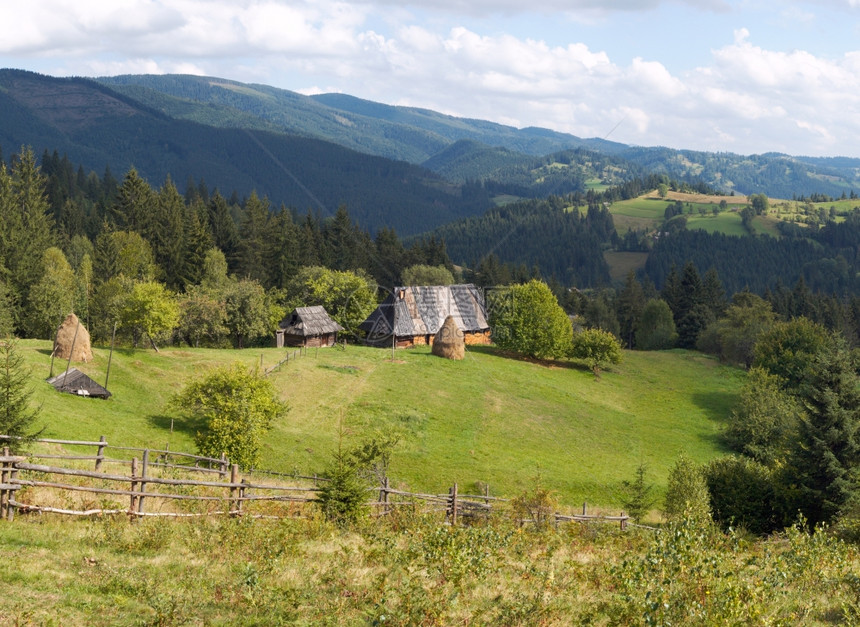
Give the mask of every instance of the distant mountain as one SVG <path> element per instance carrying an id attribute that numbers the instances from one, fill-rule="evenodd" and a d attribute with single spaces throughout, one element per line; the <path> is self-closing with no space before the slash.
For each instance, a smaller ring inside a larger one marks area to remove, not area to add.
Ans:
<path id="1" fill-rule="evenodd" d="M 652 147 L 635 147 L 599 139 L 585 139 L 548 129 L 512 127 L 481 120 L 454 117 L 425 109 L 387 105 L 342 94 L 304 95 L 263 85 L 250 85 L 216 78 L 176 75 L 158 76 L 144 75 L 104 78 L 99 81 L 166 115 L 223 127 L 268 130 L 327 140 L 358 151 L 424 165 L 453 182 L 477 180 L 499 184 L 502 189 L 518 189 L 522 195 L 533 196 L 555 188 L 559 193 L 572 188 L 569 181 L 554 180 L 547 183 L 546 171 L 530 159 L 583 149 L 617 158 L 612 171 L 615 179 L 629 179 L 644 173 L 665 173 L 674 179 L 692 182 L 702 181 L 715 189 L 742 194 L 763 193 L 776 198 L 816 194 L 839 196 L 843 191 L 860 188 L 860 159 L 819 159 L 772 154 L 750 156 Z M 587 178 L 606 178 L 593 172 L 580 172 Z M 558 179 L 560 172 L 552 172 L 552 179 Z"/>
<path id="2" fill-rule="evenodd" d="M 486 121 L 452 117 L 424 109 L 384 105 L 341 94 L 309 96 L 271 87 L 200 76 L 119 76 L 96 81 L 78 78 L 57 79 L 17 70 L 0 70 L 0 148 L 8 154 L 27 144 L 37 152 L 54 150 L 99 173 L 107 166 L 120 176 L 132 165 L 156 187 L 169 174 L 181 189 L 190 178 L 244 196 L 255 190 L 277 204 L 330 211 L 345 203 L 354 219 L 370 231 L 387 225 L 406 235 L 427 231 L 448 221 L 483 213 L 498 195 L 538 198 L 582 190 L 592 184 L 615 184 L 651 173 L 664 173 L 679 181 L 702 182 L 725 192 L 764 193 L 775 198 L 824 194 L 836 197 L 860 188 L 860 159 L 819 159 L 772 154 L 748 156 L 632 146 L 534 128 L 519 129 Z"/>
<path id="3" fill-rule="evenodd" d="M 860 190 L 860 159 L 814 159 L 773 153 L 769 154 L 744 156 L 731 153 L 718 153 L 662 148 L 646 148 L 632 147 L 619 152 L 618 156 L 636 164 L 648 173 L 664 173 L 677 180 L 691 181 L 698 180 L 718 190 L 743 194 L 762 193 L 775 198 L 788 198 L 821 194 L 838 197 L 843 193 Z"/>
<path id="4" fill-rule="evenodd" d="M 487 121 L 454 117 L 425 109 L 386 105 L 343 94 L 327 94 L 306 96 L 290 91 L 257 84 L 245 84 L 218 78 L 181 75 L 125 75 L 97 79 L 102 83 L 174 117 L 220 126 L 256 127 L 325 139 L 359 151 L 419 164 L 457 141 L 465 139 L 534 156 L 572 148 L 585 147 L 607 151 L 623 149 L 623 145 L 601 140 L 584 140 L 572 135 L 539 128 L 520 129 Z"/>
<path id="5" fill-rule="evenodd" d="M 538 157 L 512 151 L 506 148 L 492 147 L 469 140 L 460 140 L 423 163 L 425 167 L 453 182 L 483 181 L 494 190 L 528 198 L 535 198 L 586 191 L 589 181 L 604 184 L 618 184 L 640 173 L 640 168 L 628 161 L 592 150 L 580 149 L 562 151 Z M 493 182 L 498 185 L 490 185 L 486 182 Z"/>
<path id="6" fill-rule="evenodd" d="M 0 147 L 7 156 L 27 144 L 37 152 L 57 150 L 85 167 L 100 172 L 108 165 L 119 176 L 133 166 L 156 187 L 170 175 L 181 188 L 189 178 L 219 187 L 226 195 L 234 190 L 245 196 L 253 190 L 269 197 L 276 206 L 282 203 L 303 210 L 308 208 L 331 212 L 344 203 L 357 223 L 371 230 L 388 225 L 403 234 L 417 233 L 458 218 L 485 211 L 490 199 L 473 188 L 466 195 L 461 188 L 418 166 L 353 151 L 327 141 L 276 132 L 259 124 L 224 129 L 172 117 L 177 113 L 157 106 L 154 97 L 147 102 L 113 90 L 104 84 L 81 78 L 58 79 L 16 70 L 0 70 Z M 213 119 L 230 117 L 221 106 L 207 105 Z"/>

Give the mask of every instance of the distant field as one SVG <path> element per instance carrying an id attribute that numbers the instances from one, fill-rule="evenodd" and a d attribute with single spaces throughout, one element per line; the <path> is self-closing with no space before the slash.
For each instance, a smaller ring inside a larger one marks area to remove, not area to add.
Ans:
<path id="1" fill-rule="evenodd" d="M 602 183 L 602 179 L 588 179 L 586 182 L 586 188 L 592 190 L 599 192 L 605 191 L 607 189 L 612 186 Z"/>
<path id="2" fill-rule="evenodd" d="M 322 472 L 335 448 L 341 424 L 352 442 L 377 433 L 396 434 L 401 438 L 393 457 L 391 475 L 398 486 L 442 492 L 455 481 L 470 491 L 483 481 L 494 494 L 512 495 L 527 487 L 539 470 L 548 486 L 558 491 L 563 502 L 618 506 L 620 481 L 631 478 L 640 462 L 647 464 L 650 479 L 662 492 L 669 468 L 682 451 L 700 463 L 725 453 L 718 435 L 741 386 L 743 373 L 694 352 L 625 353 L 625 361 L 595 380 L 591 373 L 571 363 L 549 366 L 503 357 L 494 348 L 474 348 L 461 363 L 434 358 L 426 348 L 398 352 L 393 363 L 387 350 L 349 346 L 347 350 L 325 349 L 284 366 L 270 378 L 291 408 L 290 414 L 266 437 L 263 467 L 283 471 Z M 166 401 L 189 378 L 215 365 L 235 361 L 272 366 L 284 352 L 276 349 L 220 350 L 197 349 L 125 350 L 114 353 L 109 386 L 115 397 L 106 401 L 59 394 L 43 382 L 50 365 L 48 342 L 22 341 L 22 351 L 34 369 L 35 400 L 41 404 L 46 437 L 96 440 L 102 434 L 113 444 L 193 451 L 193 434 L 178 420 L 172 425 Z M 97 348 L 95 362 L 81 367 L 103 383 L 108 354 Z"/>
<path id="3" fill-rule="evenodd" d="M 728 235 L 734 235 L 743 236 L 748 234 L 747 230 L 743 227 L 740 216 L 737 212 L 723 212 L 715 216 L 709 213 L 702 217 L 698 213 L 688 216 L 687 229 L 700 229 L 712 233 L 722 233 Z"/>
<path id="4" fill-rule="evenodd" d="M 645 218 L 662 221 L 666 209 L 671 203 L 661 199 L 657 198 L 638 197 L 633 199 L 616 202 L 610 206 L 611 213 L 636 218 Z"/>
<path id="5" fill-rule="evenodd" d="M 609 266 L 610 276 L 613 281 L 623 281 L 631 270 L 636 271 L 644 267 L 648 254 L 644 252 L 628 252 L 606 251 L 604 256 Z"/>
<path id="6" fill-rule="evenodd" d="M 502 206 L 520 201 L 522 198 L 517 196 L 511 195 L 500 195 L 492 198 L 492 201 L 496 207 Z"/>

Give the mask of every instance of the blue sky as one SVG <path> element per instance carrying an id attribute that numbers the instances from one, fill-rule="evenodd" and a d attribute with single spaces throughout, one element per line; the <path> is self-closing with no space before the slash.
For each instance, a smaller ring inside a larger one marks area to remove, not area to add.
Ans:
<path id="1" fill-rule="evenodd" d="M 785 1 L 757 0 L 531 0 L 290 0 L 116 0 L 108 4 L 91 0 L 38 0 L 0 6 L 0 65 L 60 76 L 96 76 L 129 73 L 193 73 L 271 85 L 308 94 L 334 91 L 391 104 L 416 106 L 518 126 L 541 126 L 585 137 L 604 137 L 631 144 L 754 154 L 774 151 L 800 155 L 860 157 L 860 0 Z"/>

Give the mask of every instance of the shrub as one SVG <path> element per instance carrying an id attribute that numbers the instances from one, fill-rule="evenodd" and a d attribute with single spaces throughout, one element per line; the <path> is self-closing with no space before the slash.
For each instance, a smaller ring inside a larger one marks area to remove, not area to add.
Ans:
<path id="1" fill-rule="evenodd" d="M 710 521 L 710 506 L 708 489 L 701 469 L 697 466 L 687 457 L 683 455 L 676 462 L 668 476 L 667 489 L 664 506 L 664 512 L 667 518 L 675 521 L 688 518 L 698 522 Z"/>
<path id="2" fill-rule="evenodd" d="M 215 457 L 225 453 L 231 461 L 246 469 L 258 465 L 260 458 L 261 438 L 275 420 L 286 414 L 288 406 L 276 397 L 271 382 L 238 362 L 215 370 L 199 379 L 190 383 L 170 400 L 170 405 L 181 412 L 199 427 L 196 437 L 197 446 L 201 455 Z"/>
<path id="3" fill-rule="evenodd" d="M 764 534 L 775 530 L 781 526 L 778 521 L 774 511 L 774 478 L 771 470 L 754 460 L 741 457 L 728 457 L 711 461 L 703 470 L 708 489 L 713 520 L 725 529 L 731 526 L 742 526 L 751 533 Z"/>
<path id="4" fill-rule="evenodd" d="M 523 492 L 511 500 L 512 514 L 516 522 L 520 523 L 527 520 L 533 522 L 538 529 L 544 529 L 554 522 L 554 517 L 557 506 L 556 495 L 543 485 L 541 474 L 539 472 L 534 480 L 534 484 L 531 489 Z"/>
<path id="5" fill-rule="evenodd" d="M 596 376 L 599 375 L 600 370 L 609 364 L 619 363 L 622 358 L 622 351 L 620 342 L 615 336 L 608 332 L 600 329 L 586 329 L 574 335 L 570 354 L 572 358 L 584 361 Z"/>

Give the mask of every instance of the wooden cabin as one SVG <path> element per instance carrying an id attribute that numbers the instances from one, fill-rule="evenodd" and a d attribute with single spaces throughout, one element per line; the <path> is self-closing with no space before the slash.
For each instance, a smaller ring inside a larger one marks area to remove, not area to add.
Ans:
<path id="1" fill-rule="evenodd" d="M 336 343 L 338 332 L 345 330 L 330 317 L 323 306 L 298 307 L 281 321 L 276 336 L 276 341 L 279 348 L 286 346 L 295 347 L 330 347 Z"/>
<path id="2" fill-rule="evenodd" d="M 445 286 L 409 286 L 396 288 L 359 327 L 366 332 L 366 343 L 377 346 L 391 346 L 393 342 L 399 349 L 430 344 L 447 317 L 451 316 L 462 331 L 467 345 L 491 343 L 489 325 L 483 295 L 480 289 L 471 284 Z"/>

